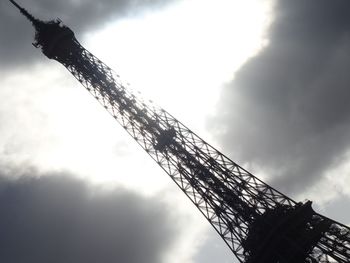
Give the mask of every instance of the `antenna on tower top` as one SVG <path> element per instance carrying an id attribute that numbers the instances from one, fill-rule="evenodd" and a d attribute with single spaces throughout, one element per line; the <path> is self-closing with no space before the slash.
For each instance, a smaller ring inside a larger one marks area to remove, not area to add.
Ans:
<path id="1" fill-rule="evenodd" d="M 31 21 L 34 26 L 37 27 L 41 21 L 40 20 L 36 18 L 32 15 L 25 9 L 18 4 L 18 3 L 13 0 L 9 0 L 14 6 L 18 8 L 23 15 L 30 21 Z"/>
<path id="2" fill-rule="evenodd" d="M 22 14 L 32 23 L 35 29 L 35 42 L 32 44 L 37 48 L 42 48 L 44 54 L 49 57 L 54 47 L 57 43 L 58 39 L 68 35 L 74 35 L 74 33 L 68 28 L 62 25 L 60 20 L 51 20 L 46 22 L 36 18 L 31 14 L 24 8 L 19 5 L 15 0 L 9 0 L 15 7 L 19 9 Z"/>

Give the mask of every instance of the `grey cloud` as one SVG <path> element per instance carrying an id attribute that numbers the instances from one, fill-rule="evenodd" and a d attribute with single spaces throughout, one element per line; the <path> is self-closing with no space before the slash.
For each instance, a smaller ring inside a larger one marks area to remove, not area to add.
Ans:
<path id="1" fill-rule="evenodd" d="M 335 200 L 330 203 L 326 204 L 323 208 L 320 208 L 321 211 L 326 213 L 323 214 L 329 215 L 332 219 L 345 224 L 348 225 L 350 224 L 350 212 L 348 208 L 350 201 L 350 197 L 345 195 L 341 194 L 335 199 Z"/>
<path id="2" fill-rule="evenodd" d="M 0 177 L 0 261 L 14 263 L 29 262 L 76 263 L 117 262 L 132 263 L 147 262 L 151 263 L 162 262 L 162 256 L 169 249 L 176 238 L 177 230 L 171 222 L 173 221 L 165 205 L 151 198 L 144 198 L 124 189 L 117 189 L 111 192 L 103 191 L 71 177 L 56 174 L 42 177 L 33 177 L 23 176 L 16 180 Z"/>
<path id="3" fill-rule="evenodd" d="M 59 17 L 80 36 L 89 31 L 94 30 L 113 20 L 126 16 L 130 16 L 138 14 L 142 12 L 162 7 L 177 0 L 149 0 L 145 1 L 141 0 L 103 0 L 99 1 L 89 0 L 80 1 L 72 0 L 63 0 L 59 1 L 49 0 L 37 0 L 39 1 L 30 0 L 22 1 L 17 1 L 36 16 L 44 20 L 48 20 Z M 30 44 L 33 39 L 33 30 L 30 24 L 18 12 L 9 1 L 1 1 L 0 6 L 0 31 L 1 35 L 0 42 L 0 68 L 3 69 L 24 64 L 26 66 L 31 62 L 38 59 L 43 60 L 33 52 L 33 48 Z"/>
<path id="4" fill-rule="evenodd" d="M 317 180 L 321 180 L 325 173 L 341 163 L 350 145 L 350 91 L 349 87 L 350 77 L 348 71 L 350 64 L 350 2 L 343 0 L 328 1 L 278 0 L 275 10 L 275 19 L 268 33 L 269 46 L 249 61 L 237 72 L 234 80 L 224 88 L 218 108 L 217 117 L 210 120 L 213 128 L 233 158 L 241 162 L 251 162 L 270 174 L 270 180 L 273 185 L 289 193 L 303 191 Z"/>
<path id="5" fill-rule="evenodd" d="M 194 260 L 194 262 L 203 263 L 210 263 L 214 262 L 227 263 L 238 263 L 239 261 L 233 256 L 232 252 L 226 245 L 218 234 L 213 230 L 215 229 L 210 229 L 207 234 L 207 240 L 199 250 Z"/>

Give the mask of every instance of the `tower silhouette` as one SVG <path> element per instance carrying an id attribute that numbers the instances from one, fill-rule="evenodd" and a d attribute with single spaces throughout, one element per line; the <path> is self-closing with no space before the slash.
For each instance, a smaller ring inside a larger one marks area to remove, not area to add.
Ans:
<path id="1" fill-rule="evenodd" d="M 136 96 L 111 69 L 82 46 L 77 40 L 72 30 L 66 26 L 58 19 L 45 22 L 34 17 L 14 1 L 10 0 L 33 25 L 36 29 L 34 46 L 41 49 L 44 55 L 61 63 L 105 108 L 172 179 L 194 204 L 222 238 L 240 262 L 253 263 L 313 263 L 350 262 L 350 229 L 346 226 L 317 213 L 312 209 L 310 200 L 304 203 L 296 202 L 256 177 L 211 146 L 165 110 Z"/>

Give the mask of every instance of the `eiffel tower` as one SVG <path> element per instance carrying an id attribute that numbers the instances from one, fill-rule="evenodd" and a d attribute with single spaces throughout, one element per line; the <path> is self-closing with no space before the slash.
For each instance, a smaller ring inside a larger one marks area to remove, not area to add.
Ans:
<path id="1" fill-rule="evenodd" d="M 125 86 L 117 74 L 80 44 L 75 37 L 73 31 L 57 19 L 45 22 L 36 18 L 14 1 L 10 0 L 32 24 L 36 30 L 34 46 L 41 49 L 44 55 L 61 63 L 96 99 L 122 126 L 158 165 L 165 171 L 210 223 L 228 246 L 239 262 L 252 263 L 341 263 L 350 262 L 350 229 L 346 226 L 317 213 L 312 208 L 310 200 L 304 203 L 295 201 L 262 181 L 207 143 L 178 120 L 166 111 L 138 97 Z"/>

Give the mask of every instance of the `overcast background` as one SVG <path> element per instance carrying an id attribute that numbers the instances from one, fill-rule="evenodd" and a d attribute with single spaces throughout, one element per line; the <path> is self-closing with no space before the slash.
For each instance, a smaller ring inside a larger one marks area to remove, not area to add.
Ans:
<path id="1" fill-rule="evenodd" d="M 215 0 L 81 1 L 26 0 L 22 2 L 32 13 L 43 18 L 59 17 L 76 32 L 78 39 L 96 55 L 123 75 L 135 87 L 152 98 L 237 162 L 296 200 L 311 199 L 317 211 L 349 225 L 350 179 L 350 129 L 349 98 L 350 35 L 349 0 L 292 1 Z M 31 45 L 33 31 L 30 24 L 5 0 L 0 5 L 0 163 L 0 260 L 6 262 L 130 262 L 183 262 L 187 263 L 234 262 L 232 254 L 183 194 L 95 101 L 58 63 L 47 59 Z"/>

